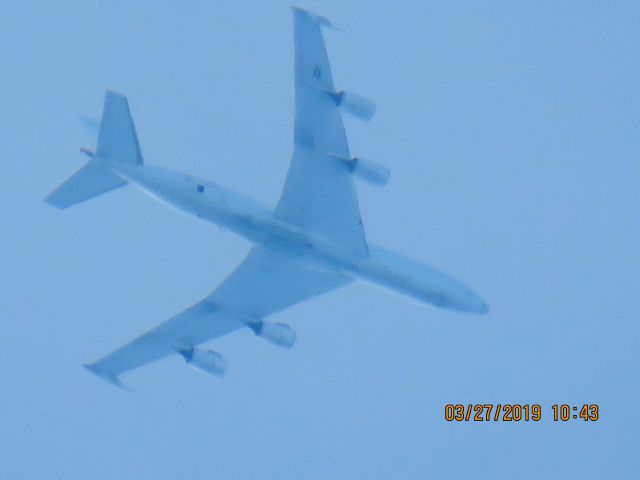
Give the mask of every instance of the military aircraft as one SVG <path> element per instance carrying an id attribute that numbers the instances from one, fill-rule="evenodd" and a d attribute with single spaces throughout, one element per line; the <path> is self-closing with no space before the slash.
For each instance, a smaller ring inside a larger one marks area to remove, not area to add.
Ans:
<path id="1" fill-rule="evenodd" d="M 115 385 L 122 386 L 119 375 L 172 354 L 181 355 L 189 365 L 208 373 L 223 375 L 229 362 L 217 352 L 198 348 L 200 344 L 242 328 L 249 328 L 259 337 L 281 347 L 290 348 L 296 340 L 296 334 L 288 325 L 264 320 L 269 316 L 302 301 L 342 287 L 357 279 L 380 285 L 432 305 L 461 312 L 486 313 L 489 307 L 483 300 L 459 282 L 434 269 L 368 243 L 366 239 L 354 186 L 355 178 L 379 185 L 387 183 L 389 172 L 385 167 L 350 154 L 342 118 L 342 111 L 368 121 L 373 116 L 375 105 L 364 97 L 335 89 L 321 29 L 332 26 L 326 18 L 294 7 L 295 87 L 294 149 L 283 191 L 275 209 L 271 210 L 207 180 L 145 165 L 126 97 L 112 91 L 106 92 L 95 151 L 81 149 L 89 158 L 89 162 L 44 199 L 49 203 L 63 209 L 130 183 L 169 205 L 242 236 L 254 245 L 238 268 L 209 296 L 94 363 L 85 365 L 89 370 Z"/>

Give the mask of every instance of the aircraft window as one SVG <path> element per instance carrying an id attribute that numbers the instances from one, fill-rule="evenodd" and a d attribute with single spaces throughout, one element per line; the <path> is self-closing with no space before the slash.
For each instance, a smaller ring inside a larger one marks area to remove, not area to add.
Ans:
<path id="1" fill-rule="evenodd" d="M 203 193 L 204 191 L 204 185 L 198 184 L 197 186 L 197 190 L 199 193 Z"/>

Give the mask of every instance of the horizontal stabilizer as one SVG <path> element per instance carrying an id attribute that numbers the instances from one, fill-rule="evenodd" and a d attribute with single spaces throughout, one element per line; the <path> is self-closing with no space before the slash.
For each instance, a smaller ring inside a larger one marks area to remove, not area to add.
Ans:
<path id="1" fill-rule="evenodd" d="M 45 199 L 45 201 L 58 208 L 64 209 L 127 184 L 127 182 L 115 173 L 106 165 L 101 160 L 91 160 L 83 167 L 48 195 Z"/>
<path id="2" fill-rule="evenodd" d="M 110 163 L 117 163 L 139 165 L 143 163 L 142 155 L 127 99 L 124 95 L 108 90 L 105 94 L 103 112 L 99 127 L 97 145 L 95 153 L 88 149 L 82 147 L 81 151 L 91 158 L 92 160 L 47 196 L 44 200 L 59 208 L 64 209 L 124 185 L 128 183 L 110 168 Z M 95 123 L 85 117 L 80 117 L 84 124 L 96 127 Z"/>

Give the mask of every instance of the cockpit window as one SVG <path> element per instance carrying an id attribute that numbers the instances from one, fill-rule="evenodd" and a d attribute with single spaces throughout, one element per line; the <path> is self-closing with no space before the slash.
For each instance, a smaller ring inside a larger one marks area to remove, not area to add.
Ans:
<path id="1" fill-rule="evenodd" d="M 197 186 L 197 190 L 199 193 L 203 193 L 204 191 L 204 185 L 198 184 Z"/>

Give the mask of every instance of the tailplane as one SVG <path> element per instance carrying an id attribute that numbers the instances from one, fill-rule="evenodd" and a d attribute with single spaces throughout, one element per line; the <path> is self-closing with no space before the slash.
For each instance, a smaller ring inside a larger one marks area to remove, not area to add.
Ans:
<path id="1" fill-rule="evenodd" d="M 142 164 L 143 160 L 134 124 L 130 112 L 126 96 L 108 90 L 105 95 L 103 113 L 99 128 L 97 144 L 95 153 L 85 148 L 80 150 L 90 157 L 90 161 L 44 199 L 55 207 L 64 209 L 122 186 L 128 183 L 110 168 L 111 163 Z"/>

